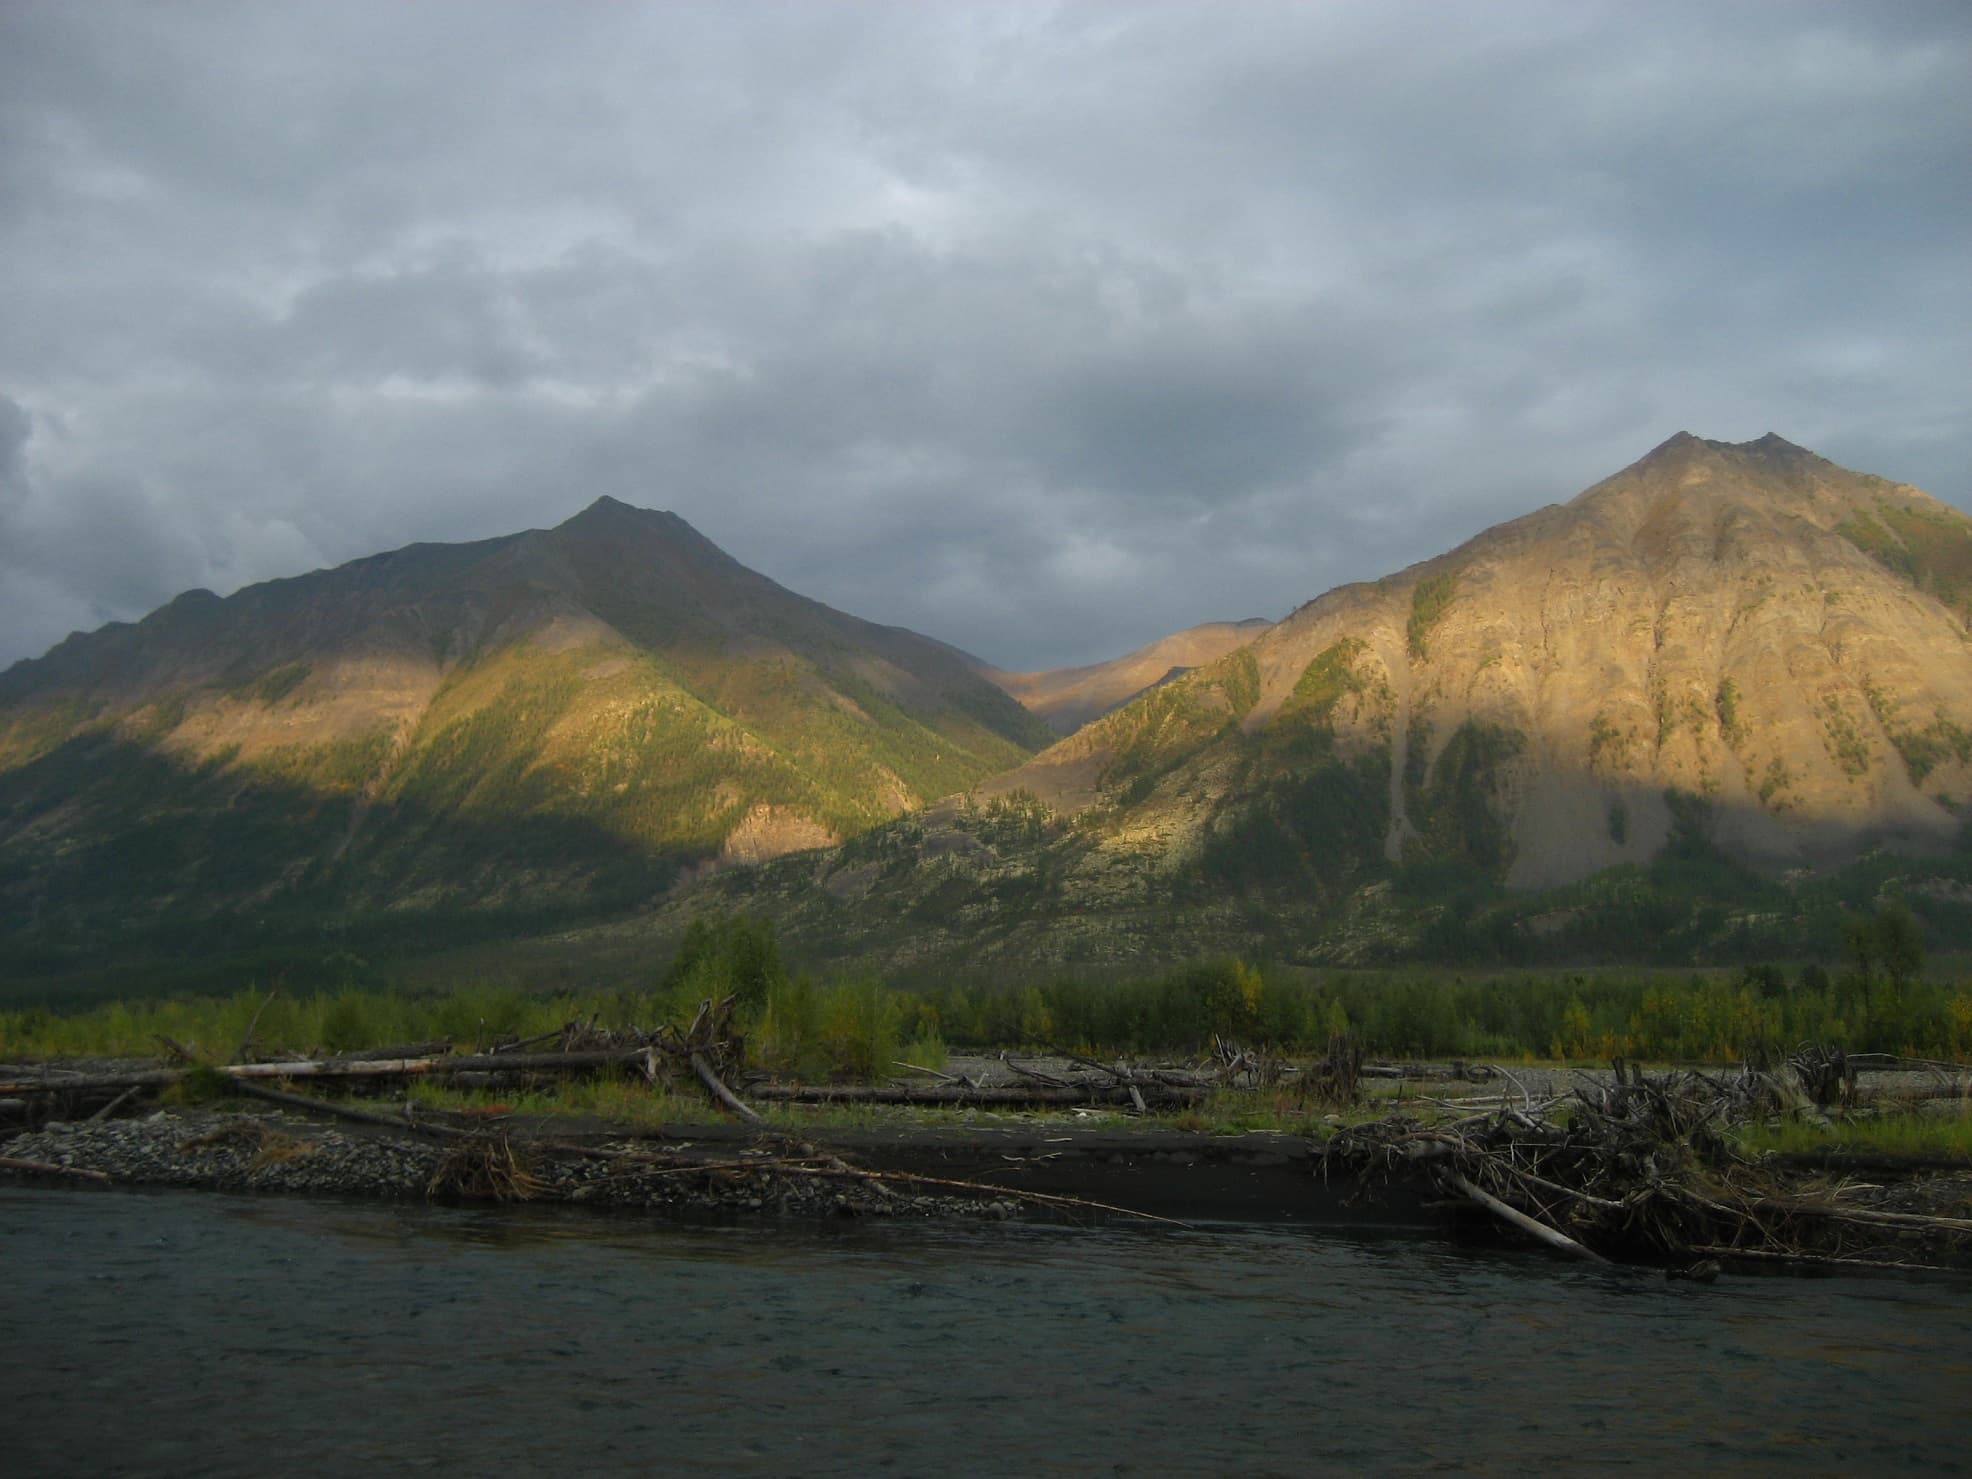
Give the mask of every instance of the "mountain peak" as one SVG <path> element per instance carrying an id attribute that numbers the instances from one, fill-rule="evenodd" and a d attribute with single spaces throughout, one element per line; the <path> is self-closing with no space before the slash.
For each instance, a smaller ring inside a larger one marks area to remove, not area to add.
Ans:
<path id="1" fill-rule="evenodd" d="M 565 520 L 561 527 L 605 519 L 617 519 L 625 517 L 646 517 L 657 511 L 641 509 L 609 495 L 603 495 L 598 497 L 578 513 Z"/>
<path id="2" fill-rule="evenodd" d="M 1739 443 L 1703 438 L 1681 429 L 1638 460 L 1637 467 L 1664 460 L 1679 459 L 1708 454 L 1729 454 L 1796 458 L 1803 457 L 1814 458 L 1814 454 L 1771 431 L 1754 440 Z"/>
<path id="3" fill-rule="evenodd" d="M 1811 493 L 1825 495 L 1864 481 L 1772 431 L 1746 442 L 1717 441 L 1681 430 L 1614 476 L 1588 489 L 1575 502 L 1591 507 L 1638 490 L 1684 487 L 1702 483 L 1731 489 L 1741 496 L 1777 496 L 1791 502 Z"/>

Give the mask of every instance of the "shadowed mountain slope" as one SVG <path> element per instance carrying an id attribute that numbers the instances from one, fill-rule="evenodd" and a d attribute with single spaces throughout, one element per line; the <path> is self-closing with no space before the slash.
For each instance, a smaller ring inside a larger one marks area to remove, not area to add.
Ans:
<path id="1" fill-rule="evenodd" d="M 221 597 L 191 591 L 143 620 L 78 635 L 0 675 L 0 907 L 14 936 L 62 950 L 89 933 L 300 904 L 328 919 L 350 908 L 404 914 L 615 907 L 662 892 L 681 868 L 761 858 L 836 841 L 1016 764 L 1049 736 L 1041 724 L 977 673 L 977 660 L 916 633 L 866 622 L 797 595 L 735 562 L 679 518 L 603 499 L 556 528 L 463 545 L 419 545 Z M 186 868 L 116 867 L 128 848 L 166 843 Z"/>

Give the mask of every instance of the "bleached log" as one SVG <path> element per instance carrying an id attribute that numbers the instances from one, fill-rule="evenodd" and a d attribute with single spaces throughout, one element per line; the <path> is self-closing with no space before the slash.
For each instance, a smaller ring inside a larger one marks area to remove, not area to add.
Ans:
<path id="1" fill-rule="evenodd" d="M 1556 1229 L 1529 1216 L 1482 1189 L 1454 1170 L 1442 1173 L 1446 1184 L 1504 1221 L 1556 1249 L 1577 1258 L 1600 1264 L 1610 1264 L 1609 1260 Z"/>
<path id="2" fill-rule="evenodd" d="M 947 1105 L 956 1104 L 1002 1106 L 1131 1104 L 1128 1088 L 1104 1084 L 1058 1087 L 1038 1083 L 1024 1086 L 975 1088 L 959 1084 L 911 1085 L 804 1085 L 762 1084 L 751 1087 L 748 1094 L 757 1100 L 819 1104 L 846 1103 L 909 1105 Z M 1205 1090 L 1144 1084 L 1138 1088 L 1148 1102 L 1163 1104 L 1191 1104 L 1203 1097 Z"/>
<path id="3" fill-rule="evenodd" d="M 764 1126 L 765 1121 L 759 1114 L 741 1100 L 718 1077 L 702 1054 L 695 1051 L 690 1054 L 690 1062 L 695 1074 L 718 1102 L 740 1118 L 757 1126 Z"/>

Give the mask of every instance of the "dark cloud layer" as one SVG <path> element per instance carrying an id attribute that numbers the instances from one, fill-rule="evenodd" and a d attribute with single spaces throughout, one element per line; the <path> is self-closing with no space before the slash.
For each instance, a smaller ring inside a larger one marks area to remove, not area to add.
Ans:
<path id="1" fill-rule="evenodd" d="M 678 511 L 739 558 L 831 604 L 935 634 L 1010 667 L 1094 660 L 1198 620 L 1283 612 L 1341 580 L 1377 575 L 1604 476 L 1679 428 L 1736 440 L 1771 431 L 1967 504 L 1972 313 L 1972 13 L 1960 5 L 950 5 L 129 4 L 15 0 L 0 25 L 0 663 L 199 585 L 222 590 L 420 539 L 466 539 L 559 520 L 600 494 Z"/>

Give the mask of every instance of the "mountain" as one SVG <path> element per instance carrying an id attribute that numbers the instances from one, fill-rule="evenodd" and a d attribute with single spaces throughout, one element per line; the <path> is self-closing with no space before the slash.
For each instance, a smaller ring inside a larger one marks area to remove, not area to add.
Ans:
<path id="1" fill-rule="evenodd" d="M 1202 624 L 1174 633 L 1118 658 L 1087 666 L 1022 673 L 987 668 L 983 674 L 1042 720 L 1058 735 L 1067 735 L 1140 694 L 1247 645 L 1272 624 L 1261 617 L 1240 621 Z"/>
<path id="2" fill-rule="evenodd" d="M 1871 850 L 1930 859 L 1949 874 L 1972 787 L 1972 520 L 1916 489 L 1845 470 L 1776 436 L 1730 445 L 1681 434 L 1574 499 L 1488 530 L 1453 551 L 1383 579 L 1332 590 L 1224 656 L 1139 695 L 956 804 L 884 828 L 835 853 L 707 891 L 773 913 L 813 946 L 915 959 L 1104 960 L 1239 947 L 1310 960 L 1374 960 L 1419 953 L 1524 956 L 1543 940 L 1572 955 L 1719 949 L 1725 935 L 1789 951 L 1800 899 Z M 1938 897 L 1972 896 L 1947 879 Z"/>
<path id="3" fill-rule="evenodd" d="M 339 940 L 364 919 L 371 934 L 427 941 L 511 925 L 535 928 L 652 898 L 685 872 L 837 841 L 1015 765 L 1050 734 L 980 673 L 977 659 L 910 631 L 871 624 L 795 594 L 736 562 L 678 517 L 603 499 L 557 527 L 464 545 L 419 545 L 221 597 L 193 590 L 140 621 L 77 635 L 0 677 L 0 946 L 28 973 L 127 947 L 194 953 L 313 933 Z"/>

